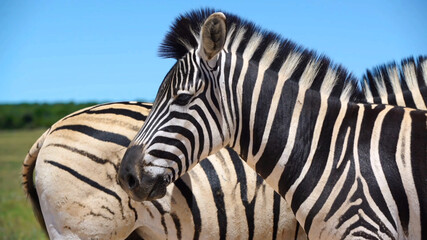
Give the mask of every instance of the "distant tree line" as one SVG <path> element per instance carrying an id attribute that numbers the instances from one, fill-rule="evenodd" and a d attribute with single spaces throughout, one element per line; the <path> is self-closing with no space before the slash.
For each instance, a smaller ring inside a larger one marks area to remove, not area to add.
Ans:
<path id="1" fill-rule="evenodd" d="M 0 129 L 19 129 L 24 128 L 29 129 L 33 128 L 50 127 L 54 123 L 65 116 L 73 112 L 89 106 L 95 105 L 97 103 L 84 103 L 80 104 L 72 103 L 40 104 L 6 104 L 0 105 Z"/>

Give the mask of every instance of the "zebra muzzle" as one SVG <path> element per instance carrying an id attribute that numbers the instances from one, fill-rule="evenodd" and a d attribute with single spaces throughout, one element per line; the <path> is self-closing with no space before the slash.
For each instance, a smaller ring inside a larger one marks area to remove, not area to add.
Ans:
<path id="1" fill-rule="evenodd" d="M 131 146 L 126 152 L 120 165 L 118 176 L 118 181 L 123 190 L 135 201 L 148 201 L 156 199 L 163 197 L 166 193 L 166 188 L 170 181 L 165 177 L 161 174 L 157 174 L 141 169 L 143 159 L 143 155 L 141 146 Z"/>

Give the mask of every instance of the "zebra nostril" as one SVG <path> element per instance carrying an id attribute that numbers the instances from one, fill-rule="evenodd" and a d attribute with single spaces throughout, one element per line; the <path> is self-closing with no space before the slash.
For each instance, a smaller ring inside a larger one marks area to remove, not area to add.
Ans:
<path id="1" fill-rule="evenodd" d="M 127 182 L 129 189 L 135 189 L 133 188 L 137 187 L 137 181 L 133 175 L 129 174 L 127 178 Z"/>

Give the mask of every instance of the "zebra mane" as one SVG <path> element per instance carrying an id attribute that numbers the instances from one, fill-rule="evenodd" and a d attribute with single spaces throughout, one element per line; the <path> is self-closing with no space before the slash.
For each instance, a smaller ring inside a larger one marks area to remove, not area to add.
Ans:
<path id="1" fill-rule="evenodd" d="M 234 40 L 238 34 L 244 31 L 242 40 L 237 48 L 236 53 L 242 54 L 247 46 L 252 36 L 256 35 L 260 37 L 260 43 L 251 58 L 254 61 L 259 61 L 265 51 L 274 46 L 278 47 L 277 53 L 269 69 L 278 72 L 288 56 L 292 54 L 299 56 L 297 67 L 296 65 L 289 79 L 302 83 L 301 76 L 310 64 L 315 77 L 307 84 L 307 88 L 319 91 L 326 89 L 326 95 L 340 97 L 345 100 L 359 101 L 364 98 L 358 90 L 358 82 L 356 78 L 340 65 L 332 63 L 330 59 L 322 55 L 317 55 L 314 51 L 303 48 L 273 32 L 264 30 L 253 23 L 243 19 L 233 14 L 222 11 L 226 16 L 227 35 L 225 49 L 230 51 Z M 192 50 L 198 48 L 199 35 L 202 25 L 207 18 L 213 13 L 220 10 L 208 9 L 200 9 L 191 11 L 179 16 L 175 21 L 171 27 L 159 49 L 159 55 L 162 57 L 179 59 Z"/>
<path id="2" fill-rule="evenodd" d="M 363 77 L 362 90 L 368 101 L 375 102 L 374 99 L 378 99 L 378 101 L 385 102 L 392 101 L 394 102 L 389 103 L 395 105 L 397 100 L 393 96 L 404 95 L 401 93 L 419 91 L 423 95 L 423 92 L 427 91 L 427 56 L 419 56 L 418 58 L 410 57 L 403 60 L 398 65 L 395 61 L 388 64 L 376 67 L 366 72 Z M 409 99 L 405 99 L 405 101 L 412 101 Z M 423 96 L 425 99 L 427 96 Z"/>

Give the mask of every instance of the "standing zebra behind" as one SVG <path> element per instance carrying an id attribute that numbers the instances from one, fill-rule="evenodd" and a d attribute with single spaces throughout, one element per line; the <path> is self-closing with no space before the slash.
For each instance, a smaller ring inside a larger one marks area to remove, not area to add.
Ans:
<path id="1" fill-rule="evenodd" d="M 176 58 L 177 62 L 165 77 L 146 122 L 128 147 L 120 166 L 119 175 L 120 185 L 137 201 L 160 198 L 164 195 L 164 188 L 195 166 L 200 160 L 227 145 L 234 150 L 283 197 L 291 207 L 298 221 L 311 239 L 427 239 L 427 146 L 426 111 L 389 105 L 367 103 L 362 93 L 358 91 L 355 79 L 341 67 L 270 32 L 260 30 L 254 25 L 231 14 L 215 13 L 211 9 L 191 12 L 178 18 L 160 49 L 163 56 Z M 426 61 L 418 63 L 422 69 L 426 69 Z M 425 84 L 425 74 L 418 77 Z"/>
<path id="2" fill-rule="evenodd" d="M 138 239 L 138 235 L 145 239 L 215 239 L 225 235 L 229 239 L 307 239 L 306 235 L 299 226 L 293 214 L 279 195 L 272 190 L 254 171 L 245 165 L 234 151 L 224 149 L 213 155 L 169 187 L 164 198 L 143 203 L 132 201 L 116 182 L 118 165 L 130 141 L 141 127 L 152 105 L 136 102 L 122 102 L 94 106 L 74 113 L 60 120 L 41 136 L 30 150 L 24 162 L 23 173 L 23 182 L 24 188 L 32 203 L 35 214 L 51 239 Z M 33 181 L 33 170 L 35 174 L 35 185 Z"/>

